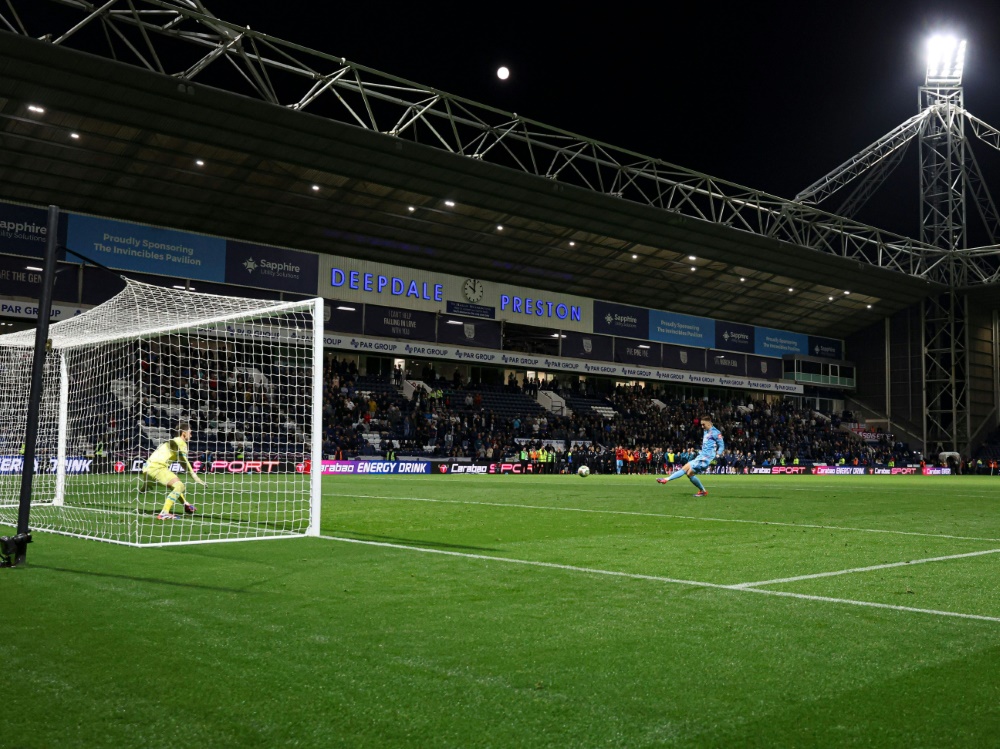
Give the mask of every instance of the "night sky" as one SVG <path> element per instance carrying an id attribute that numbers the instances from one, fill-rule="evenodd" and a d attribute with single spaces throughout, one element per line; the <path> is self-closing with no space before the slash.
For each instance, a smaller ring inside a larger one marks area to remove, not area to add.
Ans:
<path id="1" fill-rule="evenodd" d="M 1000 129 L 1000 10 L 998 3 L 938 0 L 934 2 L 850 2 L 664 3 L 659 11 L 633 3 L 609 3 L 601 7 L 572 3 L 320 3 L 313 0 L 285 0 L 279 3 L 239 0 L 203 0 L 218 17 L 403 78 L 556 127 L 788 199 L 918 112 L 918 88 L 924 81 L 926 39 L 932 31 L 952 31 L 969 41 L 964 80 L 966 108 L 979 118 Z M 914 237 L 918 237 L 919 175 L 915 142 L 901 166 L 857 218 Z M 973 149 L 996 197 L 1000 201 L 1000 152 L 974 140 Z M 500 64 L 512 69 L 505 83 L 495 76 Z"/>
<path id="2" fill-rule="evenodd" d="M 319 23 L 305 0 L 288 0 L 278 6 L 238 1 L 205 0 L 219 17 L 344 57 L 352 61 L 623 148 L 789 199 L 919 111 L 917 90 L 925 78 L 925 41 L 933 30 L 953 31 L 969 42 L 963 87 L 968 111 L 1000 129 L 1000 8 L 988 2 L 758 2 L 738 5 L 705 2 L 665 3 L 657 12 L 633 3 L 610 3 L 595 13 L 576 3 L 494 4 L 338 4 Z M 858 219 L 918 237 L 919 173 L 915 142 L 900 166 Z M 1000 201 L 1000 153 L 976 140 L 973 149 Z M 494 74 L 500 64 L 511 68 L 511 77 L 503 83 Z"/>

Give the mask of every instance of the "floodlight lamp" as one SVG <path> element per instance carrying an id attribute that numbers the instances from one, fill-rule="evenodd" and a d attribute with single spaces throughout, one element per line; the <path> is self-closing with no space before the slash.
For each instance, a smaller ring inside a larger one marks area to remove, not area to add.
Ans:
<path id="1" fill-rule="evenodd" d="M 966 40 L 958 40 L 955 36 L 945 35 L 934 35 L 928 41 L 926 85 L 949 85 L 956 86 L 961 84 L 966 48 Z"/>

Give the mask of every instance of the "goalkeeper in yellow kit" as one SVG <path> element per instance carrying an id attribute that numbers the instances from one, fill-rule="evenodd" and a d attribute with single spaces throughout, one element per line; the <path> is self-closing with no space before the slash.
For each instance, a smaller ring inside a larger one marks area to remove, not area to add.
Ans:
<path id="1" fill-rule="evenodd" d="M 183 422 L 177 426 L 177 436 L 159 446 L 150 456 L 143 468 L 142 475 L 139 481 L 139 492 L 143 494 L 152 483 L 158 483 L 171 490 L 157 518 L 161 520 L 171 520 L 179 517 L 171 512 L 176 502 L 180 500 L 186 513 L 193 513 L 197 510 L 194 505 L 187 502 L 184 495 L 185 485 L 176 474 L 171 471 L 171 465 L 178 461 L 196 482 L 204 487 L 205 483 L 195 472 L 187 459 L 187 444 L 193 434 L 189 423 Z"/>

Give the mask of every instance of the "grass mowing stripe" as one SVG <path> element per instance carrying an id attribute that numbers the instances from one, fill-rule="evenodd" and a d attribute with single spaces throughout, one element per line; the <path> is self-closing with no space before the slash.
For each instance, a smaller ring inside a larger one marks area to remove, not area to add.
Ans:
<path id="1" fill-rule="evenodd" d="M 483 561 L 491 561 L 598 575 L 619 577 L 695 587 L 754 593 L 819 602 L 823 602 L 948 617 L 1000 623 L 1000 617 L 921 608 L 839 598 L 747 587 L 742 584 L 729 585 L 656 576 L 546 562 L 467 553 L 384 542 L 368 541 L 357 539 L 322 535 L 318 538 L 332 541 L 450 556 Z"/>
<path id="2" fill-rule="evenodd" d="M 710 522 L 734 523 L 855 532 L 912 536 L 967 541 L 977 541 L 1000 542 L 1000 538 L 984 537 L 976 537 L 883 529 L 878 529 L 758 520 L 691 516 L 672 514 L 617 510 L 544 506 L 510 503 L 486 502 L 463 500 L 449 500 L 434 498 L 410 497 L 340 493 L 325 493 L 324 496 L 354 498 L 407 501 L 448 504 L 475 505 L 499 507 L 570 512 L 650 517 Z"/>
<path id="3" fill-rule="evenodd" d="M 1000 549 L 992 549 L 979 551 L 920 559 L 832 571 L 782 578 L 736 584 L 730 587 L 742 589 L 746 589 L 757 586 L 795 582 L 806 580 L 887 569 L 899 567 L 980 556 L 998 553 Z"/>

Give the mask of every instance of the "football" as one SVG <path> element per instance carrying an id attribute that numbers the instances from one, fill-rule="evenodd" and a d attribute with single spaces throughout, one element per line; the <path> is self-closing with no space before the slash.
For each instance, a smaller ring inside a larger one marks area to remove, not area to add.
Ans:
<path id="1" fill-rule="evenodd" d="M 590 468 L 585 465 L 580 466 L 577 472 L 580 477 L 586 477 L 590 475 Z"/>

